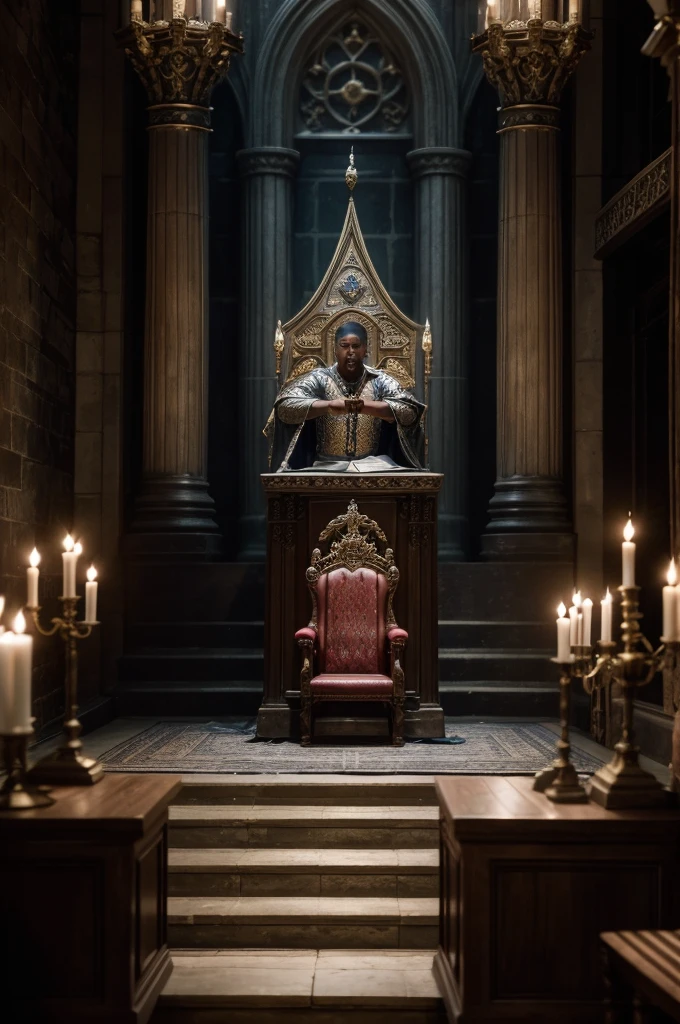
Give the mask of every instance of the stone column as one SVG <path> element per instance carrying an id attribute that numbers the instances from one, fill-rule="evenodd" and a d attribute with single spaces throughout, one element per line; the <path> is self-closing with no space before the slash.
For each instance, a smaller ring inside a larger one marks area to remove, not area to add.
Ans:
<path id="1" fill-rule="evenodd" d="M 243 559 L 265 560 L 265 505 L 260 476 L 268 467 L 266 442 L 262 433 L 277 393 L 273 344 L 277 320 L 287 321 L 290 313 L 291 291 L 293 184 L 299 157 L 298 151 L 280 147 L 263 147 L 241 151 L 238 155 L 239 165 L 244 181 L 243 259 L 244 263 L 243 348 L 239 390 L 242 402 L 242 413 L 240 503 L 242 509 L 240 547 Z"/>
<path id="2" fill-rule="evenodd" d="M 231 54 L 242 50 L 241 39 L 220 25 L 202 25 L 179 18 L 170 23 L 131 22 L 118 37 L 146 89 L 149 100 L 149 144 L 146 307 L 145 324 L 143 474 L 132 527 L 131 549 L 139 556 L 188 557 L 210 556 L 220 549 L 220 541 L 207 479 L 207 385 L 208 379 L 207 270 L 208 183 L 207 178 L 208 134 L 210 130 L 210 97 L 213 87 L 227 74 Z"/>
<path id="3" fill-rule="evenodd" d="M 433 366 L 428 414 L 429 459 L 432 469 L 445 474 L 439 505 L 439 554 L 445 560 L 464 559 L 467 546 L 468 400 L 465 216 L 466 177 L 471 157 L 467 151 L 444 147 L 430 147 L 412 151 L 407 158 L 415 183 L 418 292 L 418 316 L 421 322 L 429 317 L 434 337 Z"/>
<path id="4" fill-rule="evenodd" d="M 475 50 L 482 53 L 487 78 L 499 89 L 502 105 L 499 116 L 500 172 L 497 360 L 497 479 L 489 510 L 491 519 L 481 549 L 489 559 L 571 559 L 573 544 L 563 480 L 562 265 L 559 154 L 559 102 L 563 88 L 588 45 L 589 35 L 577 24 L 560 25 L 535 19 L 524 26 L 507 28 L 498 21 L 472 43 Z"/>

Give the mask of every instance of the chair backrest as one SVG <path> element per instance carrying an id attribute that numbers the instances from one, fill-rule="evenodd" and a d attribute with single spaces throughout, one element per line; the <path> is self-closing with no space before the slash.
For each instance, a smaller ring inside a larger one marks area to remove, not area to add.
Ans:
<path id="1" fill-rule="evenodd" d="M 386 660 L 386 617 L 389 588 L 385 575 L 372 568 L 364 567 L 351 571 L 343 566 L 321 575 L 317 586 L 318 642 L 319 668 L 321 672 L 332 673 L 385 674 L 387 669 Z"/>
<path id="2" fill-rule="evenodd" d="M 331 541 L 328 553 L 322 556 L 320 548 L 315 549 L 306 575 L 312 596 L 313 608 L 310 624 L 318 633 L 318 668 L 325 673 L 387 674 L 386 631 L 395 624 L 392 606 L 393 595 L 399 580 L 399 572 L 394 563 L 392 548 L 385 547 L 384 556 L 377 550 L 376 541 L 386 545 L 386 535 L 375 521 L 360 513 L 356 502 L 351 500 L 346 513 L 333 519 L 320 534 L 319 541 Z"/>

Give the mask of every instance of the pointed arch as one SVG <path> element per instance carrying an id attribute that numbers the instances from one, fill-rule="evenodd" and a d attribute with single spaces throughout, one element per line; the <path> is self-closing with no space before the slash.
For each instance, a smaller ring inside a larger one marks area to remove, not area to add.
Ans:
<path id="1" fill-rule="evenodd" d="M 428 5 L 422 0 L 356 0 L 354 10 L 386 29 L 391 45 L 407 71 L 413 93 L 414 106 L 414 139 L 416 148 L 459 145 L 458 86 L 454 62 L 439 23 Z M 325 25 L 329 25 L 348 12 L 347 0 L 285 0 L 268 28 L 259 56 L 254 77 L 250 145 L 254 147 L 291 147 L 294 134 L 294 106 L 290 98 L 297 95 L 300 68 L 311 44 Z"/>

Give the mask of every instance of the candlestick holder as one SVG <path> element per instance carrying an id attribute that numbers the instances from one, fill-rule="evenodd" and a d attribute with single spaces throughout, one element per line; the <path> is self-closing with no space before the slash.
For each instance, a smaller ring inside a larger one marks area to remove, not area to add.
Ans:
<path id="1" fill-rule="evenodd" d="M 599 644 L 599 652 L 596 658 L 591 654 L 591 668 L 584 678 L 584 687 L 589 694 L 594 686 L 606 687 L 615 680 L 621 688 L 623 711 L 621 736 L 615 746 L 613 759 L 595 773 L 590 783 L 589 796 L 595 802 L 608 809 L 638 809 L 661 806 L 670 801 L 669 793 L 653 775 L 639 765 L 639 748 L 635 745 L 633 722 L 635 697 L 638 688 L 647 685 L 658 671 L 663 671 L 667 664 L 676 663 L 679 644 L 662 640 L 662 644 L 656 652 L 640 630 L 639 587 L 632 585 L 623 585 L 618 588 L 622 598 L 622 629 L 623 650 L 617 654 L 615 643 Z"/>
<path id="2" fill-rule="evenodd" d="M 616 650 L 616 643 L 612 641 L 600 641 L 596 642 L 596 654 L 589 647 L 587 657 L 587 671 L 581 676 L 585 692 L 591 700 L 590 712 L 591 726 L 591 734 L 596 741 L 607 747 L 611 747 L 611 694 L 614 678 L 612 670 L 612 658 Z"/>
<path id="3" fill-rule="evenodd" d="M 80 737 L 82 727 L 77 715 L 77 676 L 78 672 L 77 643 L 91 635 L 93 625 L 99 624 L 76 622 L 78 596 L 63 596 L 58 599 L 62 604 L 62 615 L 52 618 L 50 628 L 43 628 L 40 623 L 40 607 L 27 607 L 38 632 L 47 637 L 59 634 L 64 642 L 65 658 L 65 717 L 63 725 L 65 743 L 53 752 L 45 756 L 30 769 L 27 777 L 31 782 L 55 785 L 90 785 L 102 780 L 104 772 L 100 762 L 84 754 Z"/>
<path id="4" fill-rule="evenodd" d="M 56 801 L 48 795 L 47 790 L 28 783 L 26 776 L 28 742 L 34 733 L 33 728 L 17 729 L 1 736 L 4 768 L 6 773 L 6 779 L 0 791 L 0 810 L 28 810 L 52 805 Z"/>
<path id="5" fill-rule="evenodd" d="M 572 677 L 577 674 L 576 669 L 579 664 L 579 652 L 582 648 L 574 648 L 570 662 L 562 662 L 556 658 L 550 659 L 560 667 L 560 720 L 561 734 L 557 744 L 558 756 L 551 766 L 538 773 L 535 778 L 533 788 L 540 792 L 544 792 L 547 798 L 557 803 L 582 803 L 587 801 L 587 792 L 580 782 L 575 768 L 570 760 L 570 746 L 569 733 Z"/>

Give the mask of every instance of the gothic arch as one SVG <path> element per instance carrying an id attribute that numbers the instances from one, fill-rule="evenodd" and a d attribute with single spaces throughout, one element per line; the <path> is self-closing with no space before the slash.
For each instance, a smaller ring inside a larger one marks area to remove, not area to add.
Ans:
<path id="1" fill-rule="evenodd" d="M 391 44 L 407 66 L 414 95 L 414 143 L 417 148 L 459 145 L 458 89 L 455 66 L 439 23 L 424 0 L 356 0 L 354 7 L 359 12 L 364 11 L 371 20 L 387 29 Z M 253 86 L 252 120 L 250 124 L 250 144 L 254 147 L 289 147 L 293 145 L 294 130 L 291 97 L 296 95 L 300 67 L 310 44 L 325 24 L 330 24 L 348 12 L 347 0 L 285 0 L 268 28 L 258 59 Z"/>

